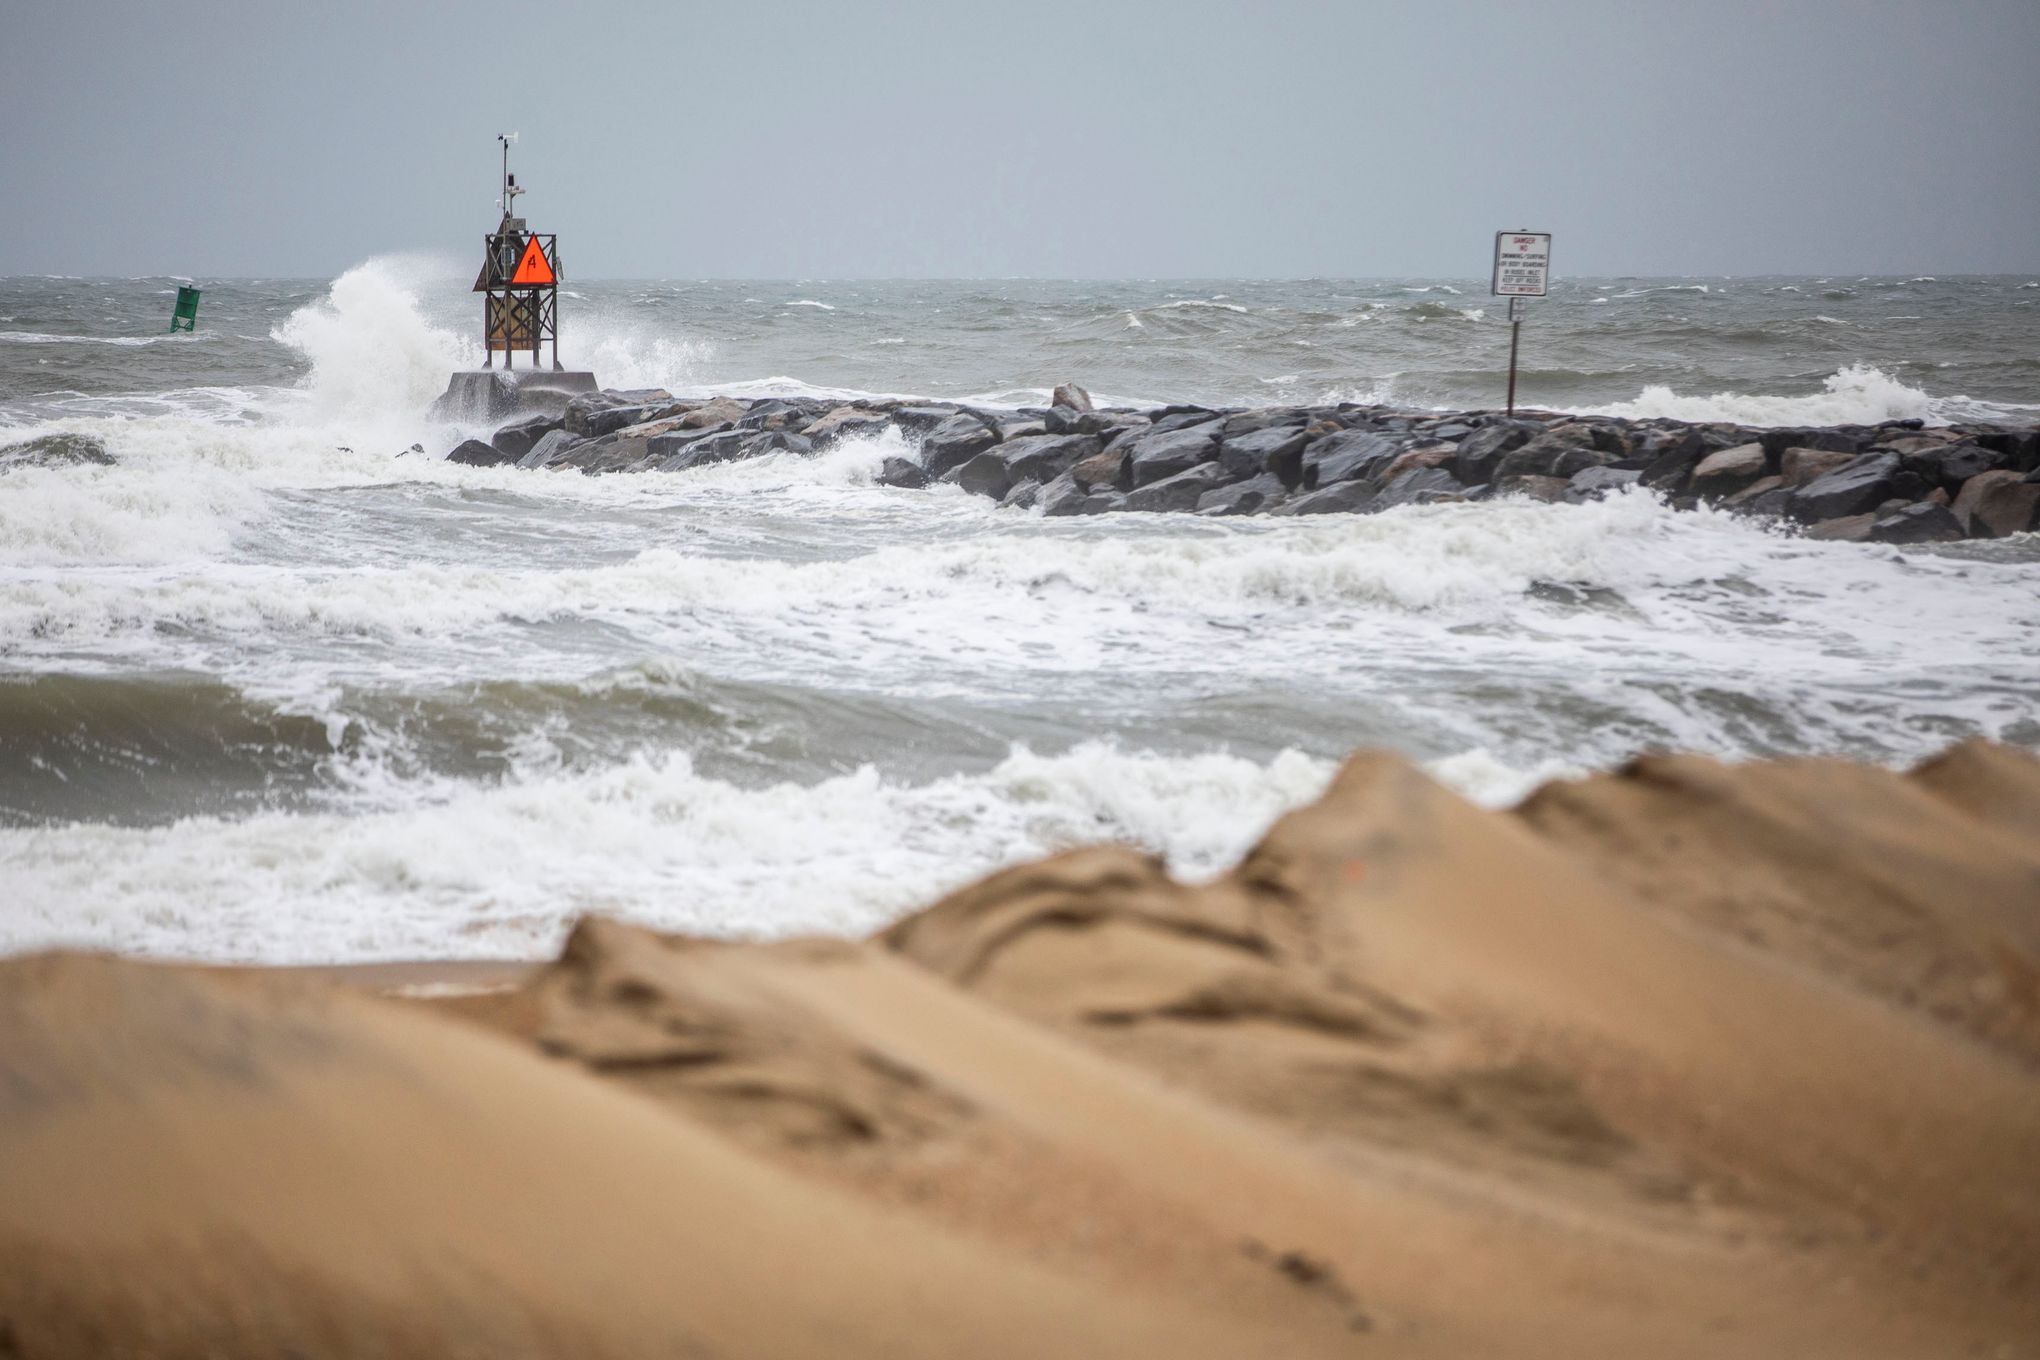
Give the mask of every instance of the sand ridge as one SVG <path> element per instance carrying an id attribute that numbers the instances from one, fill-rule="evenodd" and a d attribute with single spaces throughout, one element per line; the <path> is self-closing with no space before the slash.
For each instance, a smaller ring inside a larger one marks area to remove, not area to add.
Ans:
<path id="1" fill-rule="evenodd" d="M 2040 1020 L 2040 758 L 1969 742 L 1907 774 L 1827 760 L 1722 764 L 1667 756 L 1541 790 L 1510 812 L 1473 807 L 1394 755 L 1356 755 L 1318 802 L 1284 817 L 1230 874 L 1188 885 L 1128 847 L 1089 847 L 995 873 L 864 941 L 713 942 L 584 920 L 556 962 L 467 994 L 406 999 L 305 975 L 189 969 L 75 955 L 0 961 L 0 1354 L 752 1355 L 1956 1356 L 2029 1354 L 2040 1329 Z"/>

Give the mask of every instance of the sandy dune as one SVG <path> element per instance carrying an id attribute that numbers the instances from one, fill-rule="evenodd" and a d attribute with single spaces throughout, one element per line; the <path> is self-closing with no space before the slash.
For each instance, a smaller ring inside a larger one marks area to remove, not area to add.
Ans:
<path id="1" fill-rule="evenodd" d="M 2040 758 L 1969 743 L 1908 774 L 1819 760 L 1740 766 L 1663 756 L 1538 792 L 1511 813 L 1474 808 L 1393 756 L 1356 756 L 1320 802 L 1282 819 L 1232 874 L 1193 887 L 1127 848 L 1086 848 L 993 875 L 864 942 L 713 943 L 584 921 L 558 960 L 499 990 L 430 1001 L 369 994 L 418 971 L 332 979 L 50 955 L 0 963 L 0 1355 L 1265 1356 L 2017 1356 L 2040 1349 Z"/>

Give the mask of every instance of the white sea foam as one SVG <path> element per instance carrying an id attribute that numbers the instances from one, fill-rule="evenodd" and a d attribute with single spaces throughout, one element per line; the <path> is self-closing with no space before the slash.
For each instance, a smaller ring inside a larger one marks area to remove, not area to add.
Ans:
<path id="1" fill-rule="evenodd" d="M 134 347 L 165 343 L 188 343 L 206 338 L 202 333 L 186 332 L 146 336 L 114 336 L 108 337 L 8 331 L 0 333 L 0 343 L 33 344 L 92 344 L 122 347 Z"/>
<path id="2" fill-rule="evenodd" d="M 521 778 L 499 787 L 457 787 L 425 805 L 359 816 L 265 814 L 234 822 L 196 818 L 162 830 L 83 826 L 0 832 L 0 871 L 21 907 L 0 921 L 0 950 L 69 943 L 161 954 L 285 962 L 462 955 L 534 957 L 553 949 L 574 915 L 611 912 L 665 928 L 718 936 L 765 937 L 808 932 L 864 934 L 990 869 L 1071 846 L 1118 839 L 1153 849 L 1186 875 L 1213 873 L 1234 861 L 1279 813 L 1318 794 L 1331 773 L 1330 763 L 1291 752 L 1264 763 L 1218 753 L 1168 758 L 1091 744 L 1054 757 L 1017 750 L 992 770 L 906 785 L 867 767 L 817 784 L 744 788 L 699 775 L 684 755 L 639 758 L 595 773 Z"/>
<path id="3" fill-rule="evenodd" d="M 1632 401 L 1580 408 L 1588 412 L 1635 419 L 1670 418 L 1696 422 L 1727 421 L 1760 426 L 1865 423 L 1914 418 L 1948 424 L 1948 405 L 1874 367 L 1855 363 L 1824 379 L 1822 392 L 1794 397 L 1725 392 L 1702 396 L 1682 396 L 1665 385 L 1650 385 Z"/>
<path id="4" fill-rule="evenodd" d="M 797 299 L 783 304 L 789 307 L 803 307 L 829 311 L 837 310 L 834 305 L 810 299 Z"/>

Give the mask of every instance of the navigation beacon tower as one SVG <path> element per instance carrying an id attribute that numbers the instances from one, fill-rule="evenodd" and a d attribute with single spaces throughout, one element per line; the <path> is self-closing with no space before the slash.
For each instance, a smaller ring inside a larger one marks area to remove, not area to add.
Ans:
<path id="1" fill-rule="evenodd" d="M 504 354 L 506 369 L 515 367 L 514 356 L 520 350 L 529 350 L 534 369 L 541 364 L 541 347 L 551 344 L 552 370 L 561 371 L 557 343 L 557 296 L 560 267 L 555 234 L 530 233 L 524 219 L 514 214 L 514 198 L 524 192 L 508 169 L 508 151 L 518 134 L 499 134 L 502 151 L 502 216 L 496 231 L 485 238 L 485 259 L 472 291 L 485 294 L 484 329 L 487 357 L 484 367 L 492 367 L 496 353 Z"/>

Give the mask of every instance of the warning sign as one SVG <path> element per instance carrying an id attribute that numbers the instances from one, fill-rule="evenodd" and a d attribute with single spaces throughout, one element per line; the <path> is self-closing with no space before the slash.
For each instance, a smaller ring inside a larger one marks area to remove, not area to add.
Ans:
<path id="1" fill-rule="evenodd" d="M 1492 292 L 1496 296 L 1545 296 L 1547 292 L 1551 234 L 1530 232 L 1496 232 Z"/>
<path id="2" fill-rule="evenodd" d="M 511 286 L 551 286 L 556 284 L 555 272 L 540 246 L 539 238 L 532 236 L 510 281 Z"/>

